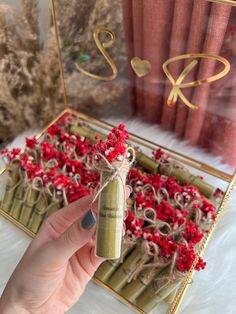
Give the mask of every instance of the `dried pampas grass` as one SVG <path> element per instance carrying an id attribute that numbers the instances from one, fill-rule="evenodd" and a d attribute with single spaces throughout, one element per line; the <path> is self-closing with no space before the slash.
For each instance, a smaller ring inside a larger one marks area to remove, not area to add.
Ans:
<path id="1" fill-rule="evenodd" d="M 0 142 L 3 144 L 10 140 L 20 132 L 29 127 L 40 127 L 45 125 L 57 115 L 63 108 L 63 96 L 61 84 L 60 73 L 56 40 L 53 27 L 49 30 L 46 44 L 44 48 L 40 42 L 39 25 L 39 12 L 37 0 L 21 0 L 21 7 L 19 11 L 8 5 L 0 5 Z"/>

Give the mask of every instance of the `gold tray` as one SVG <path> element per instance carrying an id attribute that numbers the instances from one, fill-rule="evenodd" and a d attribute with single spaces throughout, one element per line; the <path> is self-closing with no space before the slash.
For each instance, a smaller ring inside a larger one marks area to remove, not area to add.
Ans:
<path id="1" fill-rule="evenodd" d="M 185 165 L 202 171 L 226 182 L 228 182 L 228 186 L 217 212 L 215 221 L 211 226 L 207 235 L 205 236 L 197 254 L 196 253 L 196 258 L 190 270 L 186 275 L 185 279 L 180 287 L 174 300 L 168 309 L 167 314 L 173 314 L 177 312 L 187 289 L 192 280 L 195 265 L 198 259 L 203 253 L 210 238 L 222 214 L 226 207 L 236 183 L 236 171 L 234 175 L 226 173 L 193 159 L 175 151 L 156 144 L 134 134 L 130 133 L 130 140 L 134 143 L 146 148 L 153 150 L 160 148 L 170 155 L 174 159 Z M 96 128 L 97 127 L 108 131 L 112 129 L 113 125 L 91 117 L 82 113 L 73 110 L 69 108 L 67 108 L 40 133 L 35 137 L 38 139 L 44 134 L 47 129 L 61 117 L 64 113 L 70 113 L 78 117 L 82 121 Z M 96 277 L 92 280 L 102 287 L 106 289 L 122 302 L 126 304 L 138 313 L 146 314 L 145 312 L 120 295 L 97 278 Z M 35 234 L 0 208 L 0 214 L 26 233 L 31 237 L 35 237 Z M 0 173 L 0 177 L 3 175 L 6 169 L 3 169 Z"/>

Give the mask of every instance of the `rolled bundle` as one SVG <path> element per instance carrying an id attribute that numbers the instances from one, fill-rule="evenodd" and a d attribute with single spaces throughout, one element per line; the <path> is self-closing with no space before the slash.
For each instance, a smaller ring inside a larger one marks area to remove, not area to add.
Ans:
<path id="1" fill-rule="evenodd" d="M 99 131 L 93 129 L 85 125 L 79 125 L 75 126 L 72 126 L 70 129 L 70 130 L 73 134 L 74 132 L 80 135 L 81 136 L 88 138 L 91 140 L 91 143 L 96 143 L 95 135 L 99 135 L 100 140 L 101 139 L 103 139 L 107 136 L 106 135 Z"/>
<path id="2" fill-rule="evenodd" d="M 43 192 L 42 195 L 39 200 L 36 204 L 33 210 L 32 214 L 28 223 L 28 227 L 32 232 L 37 233 L 40 227 L 45 215 L 48 208 L 48 201 L 46 196 Z"/>
<path id="3" fill-rule="evenodd" d="M 164 300 L 174 291 L 180 286 L 181 281 L 174 281 L 168 284 L 169 285 L 164 285 L 162 289 L 157 290 L 155 286 L 155 282 L 153 281 L 140 296 L 137 300 L 136 302 L 137 306 L 147 313 L 148 313 L 154 309 L 158 304 Z"/>
<path id="4" fill-rule="evenodd" d="M 164 175 L 166 175 L 169 177 L 175 177 L 180 183 L 182 185 L 188 182 L 192 185 L 196 186 L 202 194 L 204 194 L 207 198 L 211 198 L 213 195 L 215 191 L 215 187 L 211 185 L 202 179 L 198 176 L 193 175 L 186 170 L 182 168 L 178 165 L 173 163 L 174 164 L 167 165 L 167 166 L 164 164 L 159 167 L 159 172 Z"/>
<path id="5" fill-rule="evenodd" d="M 63 199 L 63 194 L 56 195 L 56 190 L 54 186 L 50 183 L 45 186 L 41 186 L 39 198 L 33 209 L 31 217 L 28 224 L 28 228 L 35 233 L 37 233 L 41 225 L 45 218 L 49 216 L 62 207 Z"/>
<path id="6" fill-rule="evenodd" d="M 119 259 L 113 260 L 109 260 L 102 263 L 98 269 L 95 274 L 95 276 L 104 282 L 106 282 L 116 270 L 118 267 L 120 265 L 130 252 L 137 241 L 137 239 L 133 239 L 128 236 L 125 236 L 122 241 L 121 257 Z"/>
<path id="7" fill-rule="evenodd" d="M 29 183 L 27 187 L 26 186 L 25 198 L 23 202 L 23 207 L 22 205 L 21 213 L 19 218 L 19 222 L 26 226 L 28 225 L 34 207 L 38 202 L 41 199 L 39 190 L 36 186 L 36 184 Z M 33 181 L 37 181 L 37 177 L 36 180 Z"/>
<path id="8" fill-rule="evenodd" d="M 102 263 L 95 273 L 95 277 L 104 282 L 105 283 L 113 273 L 116 269 L 120 263 L 120 259 L 116 259 L 118 260 L 109 260 Z"/>
<path id="9" fill-rule="evenodd" d="M 175 299 L 176 296 L 179 288 L 179 285 L 177 285 L 175 289 L 164 299 L 165 303 L 172 304 Z"/>
<path id="10" fill-rule="evenodd" d="M 98 220 L 96 234 L 96 255 L 108 259 L 118 259 L 121 255 L 121 247 L 123 231 L 123 227 L 124 213 L 126 205 L 125 185 L 128 172 L 135 158 L 135 152 L 126 142 L 129 136 L 123 124 L 120 124 L 117 128 L 113 128 L 105 140 L 97 140 L 97 143 L 93 144 L 91 148 L 92 155 L 91 159 L 92 167 L 100 173 L 100 187 L 94 198 L 94 200 L 99 196 L 98 215 Z"/>
<path id="11" fill-rule="evenodd" d="M 124 185 L 129 168 L 129 162 L 122 162 L 116 161 L 111 164 L 115 168 L 120 168 L 119 175 L 113 178 L 110 171 L 102 171 L 101 176 L 101 186 L 107 185 L 101 192 L 99 199 L 99 214 L 96 237 L 96 255 L 102 257 L 110 259 L 116 259 L 120 257 L 121 253 L 121 245 L 123 229 L 123 224 L 125 205 L 125 192 Z"/>
<path id="12" fill-rule="evenodd" d="M 136 159 L 137 165 L 142 167 L 148 171 L 148 172 L 155 173 L 155 174 L 159 172 L 159 163 L 158 163 L 153 159 L 147 156 L 141 152 L 136 150 Z"/>
<path id="13" fill-rule="evenodd" d="M 17 169 L 18 168 L 13 167 L 8 169 L 9 176 L 8 181 L 6 187 L 5 193 L 1 204 L 1 208 L 6 212 L 10 212 L 11 210 L 11 206 L 13 202 L 14 196 L 16 192 L 17 187 L 20 179 L 19 172 Z"/>
<path id="14" fill-rule="evenodd" d="M 24 182 L 22 182 L 17 188 L 13 201 L 13 203 L 11 209 L 10 214 L 14 219 L 18 220 L 19 216 L 20 216 L 21 210 L 23 206 L 23 202 L 25 195 L 26 185 L 25 187 Z"/>
<path id="15" fill-rule="evenodd" d="M 153 249 L 153 245 L 146 240 L 142 239 L 135 247 L 132 251 L 107 282 L 108 286 L 109 286 L 113 289 L 118 292 L 120 292 L 123 287 L 129 282 L 137 277 L 139 273 L 142 269 L 144 264 L 152 258 L 153 254 L 152 249 Z"/>
<path id="16" fill-rule="evenodd" d="M 144 268 L 140 273 L 137 278 L 131 281 L 131 282 L 124 286 L 124 287 L 120 292 L 120 294 L 130 301 L 135 303 L 135 301 L 147 287 L 150 282 L 164 269 L 161 267 L 146 267 L 146 269 L 144 265 Z"/>

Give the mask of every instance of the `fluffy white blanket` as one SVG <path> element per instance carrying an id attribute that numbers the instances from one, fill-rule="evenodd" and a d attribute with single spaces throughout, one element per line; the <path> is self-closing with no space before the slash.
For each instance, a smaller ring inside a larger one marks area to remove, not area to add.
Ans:
<path id="1" fill-rule="evenodd" d="M 235 296 L 236 286 L 236 253 L 235 249 L 236 245 L 236 194 L 235 191 L 213 235 L 203 256 L 207 263 L 207 268 L 203 271 L 194 275 L 194 279 L 187 292 L 179 311 L 182 314 L 220 314 L 225 313 L 230 314 L 236 313 L 236 300 Z M 6 283 L 14 268 L 20 259 L 31 240 L 27 235 L 2 217 L 0 217 L 0 293 L 2 292 Z M 130 131 L 159 144 L 178 150 L 191 156 L 223 170 L 230 170 L 215 157 L 208 154 L 201 150 L 191 147 L 175 138 L 172 134 L 162 131 L 156 126 L 152 126 L 136 121 L 129 120 L 125 122 Z M 77 313 L 90 314 L 102 314 L 133 313 L 133 311 L 121 303 L 104 290 L 91 282 L 82 297 L 69 313 L 73 314 Z M 30 136 L 38 130 L 32 130 L 20 135 L 11 143 L 10 147 L 24 147 L 24 136 Z M 208 178 L 212 183 L 224 187 L 216 179 Z M 164 309 L 160 308 L 152 312 L 154 313 L 164 313 Z M 110 120 L 115 124 L 120 121 Z"/>

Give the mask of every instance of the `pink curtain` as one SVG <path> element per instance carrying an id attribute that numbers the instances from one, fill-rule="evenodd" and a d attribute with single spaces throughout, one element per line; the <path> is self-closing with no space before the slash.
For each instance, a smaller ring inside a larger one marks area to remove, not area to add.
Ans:
<path id="1" fill-rule="evenodd" d="M 207 17 L 209 13 L 210 5 L 209 1 L 193 1 L 193 7 L 191 17 L 191 21 L 189 27 L 188 43 L 187 46 L 186 53 L 194 53 L 202 51 L 202 48 L 207 27 Z M 186 124 L 188 112 L 188 108 L 179 101 L 176 107 L 177 112 L 175 124 L 174 125 L 175 131 L 179 136 L 183 136 Z M 194 68 L 190 73 L 188 77 L 188 81 L 192 81 L 196 79 L 197 72 L 197 68 Z M 193 90 L 192 88 L 185 90 L 185 94 L 187 99 L 191 99 L 192 94 Z M 185 66 L 187 65 L 186 61 Z"/>
<path id="2" fill-rule="evenodd" d="M 219 55 L 220 54 L 223 42 L 231 11 L 231 7 L 229 6 L 213 3 L 211 8 L 208 26 L 203 48 L 202 52 L 205 53 L 215 54 Z M 188 140 L 193 144 L 197 144 L 199 140 L 205 116 L 206 109 L 208 101 L 210 88 L 210 84 L 203 84 L 196 88 L 195 89 L 192 98 L 192 103 L 195 104 L 199 103 L 199 109 L 195 111 L 189 111 L 186 125 L 184 137 Z M 206 59 L 203 59 L 201 62 L 198 73 L 198 78 L 206 78 L 212 76 L 215 72 L 215 62 L 210 62 Z"/>
<path id="3" fill-rule="evenodd" d="M 173 1 L 154 0 L 144 0 L 143 5 L 143 58 L 149 60 L 152 66 L 151 72 L 143 78 L 143 104 L 141 112 L 143 118 L 150 122 L 160 122 L 160 114 L 162 110 L 163 96 L 165 76 L 162 70 L 162 65 L 168 55 L 168 50 L 169 42 L 165 39 L 168 38 L 170 33 L 173 7 Z"/>
<path id="4" fill-rule="evenodd" d="M 132 22 L 133 24 L 132 13 L 133 10 L 132 5 L 132 1 L 122 0 L 122 6 L 123 20 L 124 30 L 126 41 L 127 53 L 127 57 L 129 64 L 134 54 L 134 50 L 133 43 L 137 40 L 134 40 L 133 35 L 133 27 Z M 130 103 L 134 104 L 133 105 L 133 111 L 134 113 L 139 111 L 139 108 L 137 108 L 137 102 L 135 90 L 135 77 L 133 72 L 131 68 L 129 66 L 128 68 L 128 73 L 130 84 L 129 83 L 130 89 L 130 94 L 129 92 L 130 99 Z"/>
<path id="5" fill-rule="evenodd" d="M 175 2 L 174 9 L 174 13 L 172 23 L 172 27 L 170 39 L 169 54 L 168 59 L 178 55 L 186 53 L 186 47 L 187 43 L 186 39 L 188 35 L 189 31 L 189 25 L 191 18 L 191 14 L 193 2 L 188 0 L 179 0 Z M 163 106 L 163 109 L 161 123 L 163 127 L 169 130 L 173 130 L 175 125 L 177 106 L 171 107 L 167 106 Z M 176 78 L 183 68 L 184 62 L 180 62 L 182 61 L 170 64 L 169 69 L 173 77 Z M 165 87 L 164 98 L 164 103 L 166 103 L 169 93 L 170 95 L 171 87 L 167 80 Z"/>
<path id="6" fill-rule="evenodd" d="M 183 90 L 184 94 L 193 104 L 197 104 L 199 108 L 195 111 L 191 110 L 179 100 L 173 107 L 167 106 L 166 102 L 172 86 L 165 76 L 162 67 L 164 61 L 177 55 L 188 53 L 207 53 L 225 56 L 232 63 L 236 62 L 236 19 L 235 10 L 231 6 L 218 3 L 212 3 L 206 0 L 123 0 L 124 16 L 129 17 L 123 24 L 128 25 L 132 20 L 132 42 L 130 42 L 130 28 L 127 34 L 128 48 L 130 56 L 148 60 L 152 66 L 151 72 L 140 79 L 134 75 L 134 104 L 135 114 L 140 116 L 148 122 L 160 123 L 163 128 L 175 132 L 179 136 L 194 145 L 201 145 L 217 155 L 222 155 L 227 163 L 236 166 L 236 140 L 232 141 L 231 138 L 236 136 L 236 114 L 235 109 L 236 105 L 235 86 L 228 86 L 230 81 L 232 85 L 236 67 L 231 68 L 231 74 L 216 83 L 204 84 L 198 87 Z M 185 80 L 187 82 L 212 76 L 222 67 L 219 63 L 208 59 L 202 59 L 194 69 L 190 72 Z M 190 61 L 186 60 L 173 63 L 168 67 L 175 80 Z M 230 31 L 232 38 L 232 42 L 226 41 Z"/>
<path id="7" fill-rule="evenodd" d="M 132 14 L 133 21 L 132 22 L 133 36 L 134 42 L 133 47 L 133 51 L 134 53 L 132 57 L 134 56 L 138 56 L 143 59 L 143 15 L 142 13 L 143 9 L 143 5 L 142 0 L 132 0 L 132 5 L 133 9 Z M 142 91 L 143 87 L 143 83 L 142 79 L 138 79 L 138 77 L 135 77 L 135 88 L 136 102 L 137 110 L 140 111 L 142 110 L 143 102 L 143 93 Z"/>

